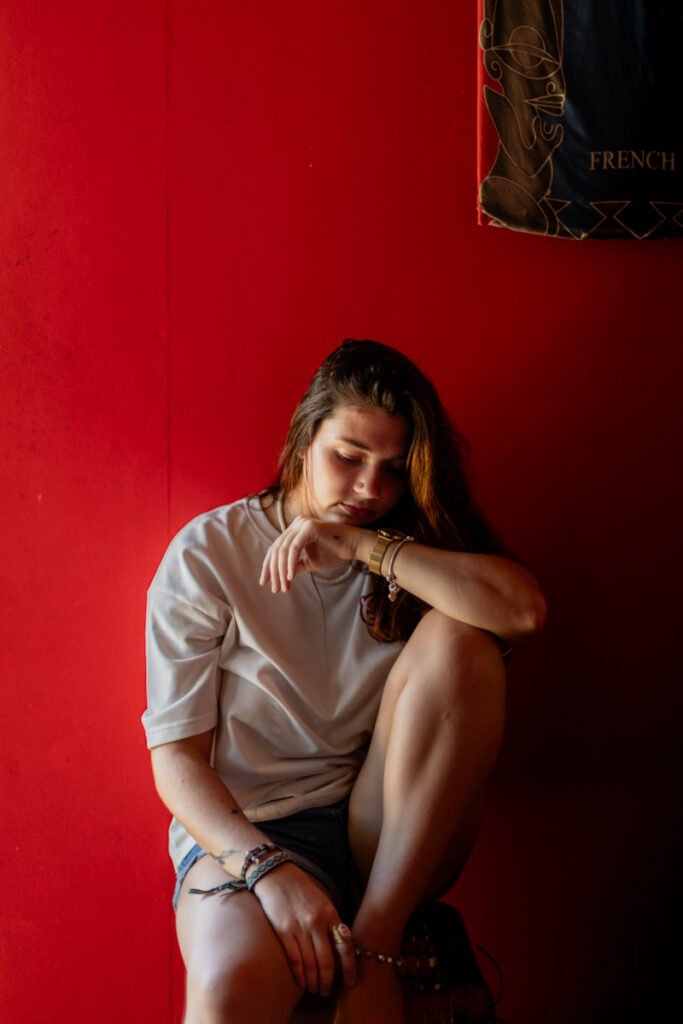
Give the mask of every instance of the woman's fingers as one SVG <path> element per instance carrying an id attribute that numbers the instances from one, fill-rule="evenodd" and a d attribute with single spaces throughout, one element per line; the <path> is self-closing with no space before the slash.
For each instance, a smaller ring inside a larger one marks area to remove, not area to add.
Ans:
<path id="1" fill-rule="evenodd" d="M 311 930 L 299 943 L 301 949 L 307 988 L 326 997 L 331 992 L 335 973 L 335 951 L 339 958 L 344 984 L 350 988 L 356 981 L 356 955 L 350 929 L 340 922 L 332 925 L 326 932 L 320 929 Z"/>
<path id="2" fill-rule="evenodd" d="M 302 989 L 307 987 L 307 980 L 304 965 L 304 960 L 300 946 L 296 939 L 285 934 L 282 934 L 278 936 L 282 945 L 293 975 L 296 982 Z"/>
<path id="3" fill-rule="evenodd" d="M 355 977 L 355 957 L 349 929 L 339 922 L 338 912 L 319 883 L 293 864 L 283 864 L 278 870 L 267 874 L 260 880 L 253 890 L 282 945 L 293 975 L 297 983 L 313 992 L 327 994 L 331 991 L 335 970 L 335 949 L 339 952 L 345 984 L 352 984 Z M 344 940 L 344 948 L 336 946 L 335 938 Z"/>
<path id="4" fill-rule="evenodd" d="M 335 965 L 332 945 L 326 933 L 314 931 L 300 934 L 297 940 L 292 937 L 282 938 L 284 948 L 294 977 L 298 984 L 312 992 L 327 996 L 331 992 L 334 979 Z M 343 966 L 344 982 L 351 985 L 355 979 L 355 955 L 351 944 L 349 948 L 353 959 L 353 974 Z M 340 958 L 343 964 L 341 951 Z"/>
<path id="5" fill-rule="evenodd" d="M 293 539 L 287 554 L 287 561 L 286 576 L 287 582 L 293 580 L 299 567 L 303 565 L 304 561 L 307 558 L 304 540 L 301 536 Z"/>
<path id="6" fill-rule="evenodd" d="M 266 553 L 262 567 L 259 582 L 262 587 L 270 582 L 272 593 L 287 589 L 287 547 L 280 538 L 270 546 Z"/>
<path id="7" fill-rule="evenodd" d="M 283 557 L 281 565 L 281 582 L 283 591 L 289 590 L 289 585 L 299 571 L 304 570 L 309 566 L 310 560 L 308 548 L 312 550 L 318 538 L 317 533 L 310 520 L 297 517 L 290 526 L 281 539 L 281 550 Z"/>
<path id="8" fill-rule="evenodd" d="M 283 538 L 280 542 L 277 551 L 277 563 L 276 567 L 277 579 L 277 591 L 286 591 L 287 587 L 287 545 Z"/>
<path id="9" fill-rule="evenodd" d="M 347 925 L 340 923 L 332 926 L 330 931 L 334 947 L 340 962 L 344 982 L 346 986 L 351 987 L 356 983 L 356 955 L 351 933 Z"/>
<path id="10" fill-rule="evenodd" d="M 265 555 L 259 582 L 262 586 L 270 582 L 272 593 L 287 592 L 295 576 L 300 572 L 312 572 L 323 566 L 341 565 L 355 557 L 353 545 L 343 527 L 298 515 L 271 545 Z"/>
<path id="11" fill-rule="evenodd" d="M 264 558 L 259 579 L 260 586 L 266 585 L 270 581 L 272 584 L 272 562 L 274 551 L 274 545 L 271 545 L 268 549 Z"/>
<path id="12" fill-rule="evenodd" d="M 302 930 L 290 933 L 280 933 L 279 937 L 289 962 L 292 973 L 297 983 L 311 992 L 328 995 L 332 988 L 335 967 L 332 949 L 326 932 L 322 930 Z"/>
<path id="13" fill-rule="evenodd" d="M 306 933 L 300 938 L 306 983 L 306 987 L 310 992 L 317 993 L 321 991 L 320 984 L 320 967 L 318 959 L 318 952 L 315 941 L 315 937 L 311 933 Z"/>
<path id="14" fill-rule="evenodd" d="M 298 571 L 305 568 L 309 560 L 306 547 L 315 543 L 316 539 L 307 520 L 296 519 L 271 545 L 265 555 L 259 582 L 262 586 L 270 582 L 272 593 L 286 592 Z"/>
<path id="15" fill-rule="evenodd" d="M 319 983 L 319 993 L 324 996 L 328 996 L 333 986 L 335 968 L 334 955 L 327 935 L 317 934 L 313 937 L 313 941 L 316 953 Z"/>

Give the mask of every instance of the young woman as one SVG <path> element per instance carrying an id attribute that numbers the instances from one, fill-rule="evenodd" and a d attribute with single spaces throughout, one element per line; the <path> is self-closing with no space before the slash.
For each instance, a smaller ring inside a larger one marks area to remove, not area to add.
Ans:
<path id="1" fill-rule="evenodd" d="M 177 872 L 177 932 L 187 972 L 186 1024 L 286 1024 L 304 990 L 327 995 L 339 978 L 335 1024 L 404 1020 L 399 982 L 389 959 L 399 954 L 406 922 L 416 907 L 449 888 L 466 861 L 479 825 L 485 786 L 499 749 L 504 719 L 504 673 L 501 652 L 542 625 L 546 607 L 535 581 L 528 571 L 504 556 L 468 493 L 463 467 L 464 441 L 451 427 L 433 386 L 407 357 L 379 343 L 347 341 L 324 361 L 294 414 L 280 462 L 278 483 L 266 491 L 196 518 L 173 540 L 149 590 L 149 705 L 144 717 L 158 792 L 173 815 L 170 848 Z"/>

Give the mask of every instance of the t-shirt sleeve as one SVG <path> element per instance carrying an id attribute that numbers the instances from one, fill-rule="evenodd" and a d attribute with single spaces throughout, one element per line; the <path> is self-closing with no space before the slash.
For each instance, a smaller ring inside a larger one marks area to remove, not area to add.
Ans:
<path id="1" fill-rule="evenodd" d="M 142 717 L 149 748 L 207 731 L 216 726 L 221 675 L 220 663 L 222 655 L 235 638 L 232 612 L 216 569 L 215 554 L 204 538 L 199 539 L 186 529 L 171 544 L 148 590 L 146 637 L 148 706 Z"/>

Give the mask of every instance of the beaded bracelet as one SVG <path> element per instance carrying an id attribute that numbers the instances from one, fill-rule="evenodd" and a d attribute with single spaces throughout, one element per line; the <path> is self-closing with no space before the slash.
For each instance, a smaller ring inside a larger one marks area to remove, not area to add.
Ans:
<path id="1" fill-rule="evenodd" d="M 246 889 L 250 892 L 252 892 L 256 884 L 262 877 L 282 864 L 292 860 L 287 851 L 279 850 L 266 860 L 259 864 L 253 869 L 247 873 L 245 880 Z"/>
<path id="2" fill-rule="evenodd" d="M 364 957 L 369 959 L 373 959 L 381 963 L 393 966 L 395 970 L 400 971 L 405 965 L 406 961 L 401 957 L 383 953 L 354 945 L 354 951 L 357 957 Z"/>
<path id="3" fill-rule="evenodd" d="M 399 978 L 421 988 L 426 985 L 436 990 L 440 989 L 442 984 L 438 971 L 439 965 L 437 955 L 405 953 L 396 956 L 353 945 L 356 957 L 371 959 L 394 968 Z"/>
<path id="4" fill-rule="evenodd" d="M 274 844 L 270 843 L 263 843 L 247 851 L 242 865 L 240 871 L 240 878 L 245 879 L 249 864 L 257 864 L 260 859 L 265 853 L 275 851 L 281 849 Z"/>
<path id="5" fill-rule="evenodd" d="M 396 578 L 393 572 L 395 560 L 399 551 L 404 544 L 414 541 L 414 537 L 406 535 L 397 541 L 391 555 L 388 571 L 385 577 L 388 587 L 388 595 L 389 601 L 393 603 L 396 599 L 397 595 L 401 588 L 396 582 Z"/>

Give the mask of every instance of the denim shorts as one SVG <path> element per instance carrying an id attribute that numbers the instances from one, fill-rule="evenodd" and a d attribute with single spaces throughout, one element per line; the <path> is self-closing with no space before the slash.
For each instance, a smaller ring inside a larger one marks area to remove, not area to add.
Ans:
<path id="1" fill-rule="evenodd" d="M 348 796 L 336 804 L 325 807 L 307 809 L 279 819 L 256 822 L 256 827 L 272 842 L 288 852 L 295 863 L 322 884 L 329 893 L 343 920 L 353 920 L 359 903 L 360 885 L 351 852 L 348 836 Z M 182 883 L 190 868 L 207 853 L 196 843 L 186 855 L 178 866 L 173 904 L 176 909 Z"/>

